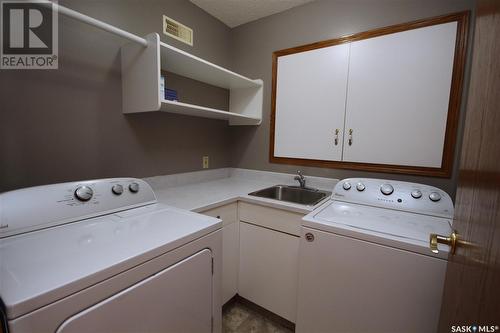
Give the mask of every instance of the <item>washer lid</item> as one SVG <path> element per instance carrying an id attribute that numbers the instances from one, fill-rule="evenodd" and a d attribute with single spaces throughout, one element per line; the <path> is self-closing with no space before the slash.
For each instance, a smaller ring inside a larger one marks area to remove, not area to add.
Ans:
<path id="1" fill-rule="evenodd" d="M 113 214 L 6 238 L 0 241 L 0 296 L 5 304 L 8 319 L 15 318 L 83 289 L 214 231 L 221 227 L 221 220 L 159 204 L 150 205 Z"/>
<path id="2" fill-rule="evenodd" d="M 363 238 L 362 234 L 369 237 L 369 240 L 376 240 L 390 246 L 395 244 L 390 242 L 395 240 L 400 248 L 403 243 L 412 245 L 410 250 L 415 250 L 415 245 L 421 248 L 417 251 L 425 254 L 432 255 L 431 251 L 428 249 L 429 237 L 431 233 L 435 233 L 444 235 L 448 235 L 452 232 L 450 219 L 380 208 L 337 201 L 331 201 L 304 217 L 304 225 L 325 231 L 342 233 L 342 229 L 350 231 L 348 235 L 352 235 L 352 231 L 359 233 L 358 238 Z"/>

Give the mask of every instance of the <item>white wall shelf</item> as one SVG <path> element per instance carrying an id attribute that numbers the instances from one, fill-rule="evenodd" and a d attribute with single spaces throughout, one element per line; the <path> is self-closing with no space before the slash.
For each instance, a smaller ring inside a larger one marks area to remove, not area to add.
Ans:
<path id="1" fill-rule="evenodd" d="M 262 85 L 259 81 L 250 79 L 219 66 L 162 42 L 160 42 L 161 69 L 167 71 L 212 85 L 226 89 L 245 88 L 255 88 Z"/>
<path id="2" fill-rule="evenodd" d="M 129 40 L 130 42 L 122 47 L 121 51 L 122 81 L 122 109 L 124 114 L 157 111 L 161 111 L 200 117 L 228 120 L 229 125 L 260 125 L 262 117 L 263 97 L 263 81 L 250 79 L 162 42 L 158 34 L 154 33 L 148 35 L 144 38 L 60 5 L 57 5 L 58 13 L 114 34 Z M 167 71 L 215 86 L 230 90 L 229 111 L 221 110 L 203 106 L 165 100 L 163 91 L 160 95 L 160 82 L 161 70 Z"/>
<path id="3" fill-rule="evenodd" d="M 260 125 L 262 117 L 263 85 L 262 80 L 253 80 L 214 64 L 164 43 L 160 41 L 158 33 L 154 33 L 145 37 L 149 46 L 145 47 L 137 43 L 130 43 L 123 46 L 121 51 L 122 63 L 123 114 L 156 111 L 161 111 L 215 119 L 224 119 L 229 121 L 229 125 Z M 229 111 L 220 110 L 203 106 L 164 100 L 160 93 L 160 75 L 161 70 L 167 71 L 212 85 L 230 90 Z"/>
<path id="4" fill-rule="evenodd" d="M 191 104 L 174 101 L 162 100 L 161 103 L 160 111 L 185 115 L 202 117 L 207 118 L 227 120 L 232 124 L 245 125 L 258 125 L 261 121 L 261 119 L 217 109 L 200 106 Z"/>

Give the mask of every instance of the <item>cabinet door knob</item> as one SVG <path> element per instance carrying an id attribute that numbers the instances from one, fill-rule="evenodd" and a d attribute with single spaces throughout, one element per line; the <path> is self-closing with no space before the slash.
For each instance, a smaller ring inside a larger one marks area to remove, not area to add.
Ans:
<path id="1" fill-rule="evenodd" d="M 349 129 L 348 144 L 350 146 L 352 145 L 353 141 L 353 129 Z"/>
<path id="2" fill-rule="evenodd" d="M 334 144 L 336 146 L 338 145 L 339 137 L 340 130 L 339 129 L 335 129 Z"/>
<path id="3" fill-rule="evenodd" d="M 313 242 L 315 237 L 314 236 L 312 233 L 306 233 L 305 235 L 305 239 L 309 242 Z"/>

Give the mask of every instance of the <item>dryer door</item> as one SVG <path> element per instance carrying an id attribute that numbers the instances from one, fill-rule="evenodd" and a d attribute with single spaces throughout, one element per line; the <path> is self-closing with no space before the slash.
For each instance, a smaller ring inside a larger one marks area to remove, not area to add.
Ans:
<path id="1" fill-rule="evenodd" d="M 153 275 L 109 298 L 67 319 L 58 329 L 56 333 L 96 332 L 212 332 L 212 254 L 210 250 L 205 249 L 168 268 Z"/>

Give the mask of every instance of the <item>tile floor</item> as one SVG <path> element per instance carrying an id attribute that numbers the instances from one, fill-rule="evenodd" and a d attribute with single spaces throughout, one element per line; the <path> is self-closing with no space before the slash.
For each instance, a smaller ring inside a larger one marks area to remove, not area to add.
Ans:
<path id="1" fill-rule="evenodd" d="M 222 332 L 225 333 L 294 333 L 290 328 L 285 327 L 251 308 L 240 302 L 236 301 L 223 310 L 223 323 Z"/>

